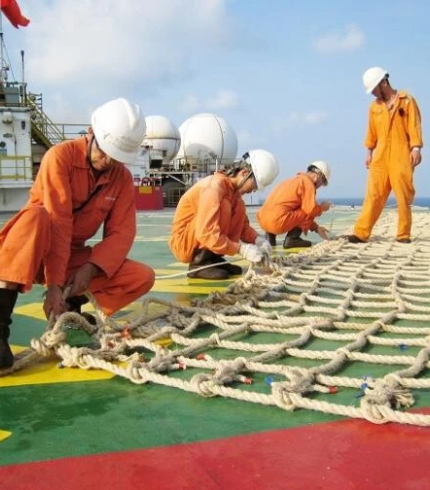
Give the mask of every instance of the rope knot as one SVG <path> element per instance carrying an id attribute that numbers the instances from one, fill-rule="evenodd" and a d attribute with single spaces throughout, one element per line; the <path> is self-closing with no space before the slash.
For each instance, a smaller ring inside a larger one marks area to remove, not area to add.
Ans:
<path id="1" fill-rule="evenodd" d="M 389 412 L 394 409 L 399 410 L 404 408 L 408 408 L 414 404 L 414 398 L 411 392 L 399 385 L 394 376 L 385 380 L 377 381 L 373 388 L 366 388 L 364 397 L 362 398 L 361 405 L 367 419 L 376 423 L 385 423 L 391 420 L 388 416 Z"/>
<path id="2" fill-rule="evenodd" d="M 127 367 L 127 375 L 132 382 L 136 384 L 144 384 L 148 382 L 148 371 L 140 362 L 136 361 L 131 361 Z"/>
<path id="3" fill-rule="evenodd" d="M 287 385 L 290 392 L 301 393 L 311 392 L 314 391 L 313 387 L 315 376 L 310 372 L 305 372 L 301 370 L 296 368 L 292 368 L 286 373 L 286 377 L 288 377 L 290 381 L 284 382 L 285 387 Z"/>
<path id="4" fill-rule="evenodd" d="M 195 388 L 196 392 L 202 396 L 207 397 L 212 397 L 216 396 L 211 389 L 215 384 L 212 376 L 207 374 L 202 373 L 196 375 L 192 377 L 190 381 L 192 386 Z"/>
<path id="5" fill-rule="evenodd" d="M 292 411 L 296 409 L 298 404 L 296 403 L 300 396 L 296 393 L 290 392 L 289 387 L 289 383 L 285 382 L 273 382 L 271 385 L 273 398 L 277 406 L 285 410 Z"/>
<path id="6" fill-rule="evenodd" d="M 159 372 L 157 373 L 163 372 L 170 371 L 175 369 L 175 364 L 177 364 L 176 359 L 170 354 L 165 354 L 161 350 L 147 365 L 148 370 L 154 372 Z"/>

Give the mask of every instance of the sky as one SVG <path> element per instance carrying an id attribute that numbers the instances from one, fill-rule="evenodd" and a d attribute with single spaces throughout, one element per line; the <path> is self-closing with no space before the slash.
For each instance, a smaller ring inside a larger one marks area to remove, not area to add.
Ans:
<path id="1" fill-rule="evenodd" d="M 28 27 L 15 29 L 3 18 L 3 30 L 7 53 L 16 81 L 22 81 L 22 71 L 30 92 L 43 94 L 43 107 L 50 119 L 58 123 L 88 123 L 93 109 L 115 97 L 125 97 L 140 105 L 145 115 L 161 115 L 168 118 L 178 127 L 188 118 L 201 112 L 212 112 L 225 119 L 236 132 L 238 139 L 238 156 L 251 149 L 264 148 L 277 156 L 281 169 L 278 179 L 289 178 L 316 160 L 326 160 L 333 170 L 330 185 L 319 192 L 321 197 L 363 197 L 365 192 L 367 173 L 364 164 L 365 150 L 363 146 L 369 106 L 373 97 L 365 94 L 361 76 L 368 67 L 380 66 L 389 71 L 392 87 L 410 92 L 415 97 L 421 109 L 425 143 L 430 129 L 429 53 L 430 43 L 430 2 L 426 0 L 329 0 L 18 0 L 23 14 L 32 20 Z M 423 162 L 415 173 L 416 196 L 430 197 L 430 152 L 424 147 Z M 25 52 L 25 70 L 21 65 L 21 49 Z"/>

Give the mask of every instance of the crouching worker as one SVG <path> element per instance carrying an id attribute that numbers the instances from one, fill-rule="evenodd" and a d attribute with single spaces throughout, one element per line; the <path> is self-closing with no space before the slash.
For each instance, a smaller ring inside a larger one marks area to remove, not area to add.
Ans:
<path id="1" fill-rule="evenodd" d="M 271 184 L 278 174 L 279 170 L 277 161 L 272 154 L 264 150 L 253 150 L 243 156 L 241 161 L 230 168 L 206 177 L 195 184 L 182 196 L 178 204 L 173 221 L 169 246 L 176 259 L 189 265 L 189 271 L 208 265 L 215 264 L 219 265 L 194 272 L 190 272 L 188 276 L 194 278 L 220 280 L 243 273 L 241 267 L 226 262 L 223 256 L 228 255 L 232 256 L 238 253 L 251 262 L 257 263 L 261 261 L 265 253 L 270 255 L 271 249 L 269 243 L 250 226 L 242 196 L 253 191 L 262 189 Z"/>
<path id="2" fill-rule="evenodd" d="M 150 267 L 126 258 L 135 238 L 136 228 L 136 216 L 132 175 L 125 165 L 135 162 L 145 131 L 145 120 L 139 107 L 122 98 L 105 103 L 93 112 L 88 136 L 54 145 L 44 156 L 27 204 L 0 230 L 0 369 L 13 366 L 13 357 L 8 341 L 11 318 L 18 294 L 30 290 L 34 282 L 46 284 L 47 291 L 43 306 L 46 316 L 57 316 L 66 311 L 80 312 L 81 305 L 87 301 L 83 293 L 88 290 L 93 294 L 104 313 L 111 315 L 150 290 L 154 282 L 154 272 Z M 92 248 L 84 243 L 96 234 L 103 224 L 103 239 Z M 65 286 L 70 288 L 69 298 L 63 299 Z"/>
<path id="3" fill-rule="evenodd" d="M 276 246 L 276 235 L 287 233 L 283 243 L 284 249 L 310 247 L 313 243 L 300 237 L 303 231 L 306 235 L 309 230 L 317 232 L 321 238 L 328 239 L 328 230 L 320 226 L 315 222 L 315 218 L 319 216 L 330 208 L 330 202 L 323 202 L 319 205 L 316 199 L 316 192 L 319 187 L 328 185 L 330 177 L 330 167 L 326 162 L 316 161 L 309 165 L 306 172 L 300 172 L 295 177 L 285 180 L 279 184 L 271 191 L 257 215 L 257 219 L 261 227 L 266 233 L 266 237 L 272 246 Z"/>

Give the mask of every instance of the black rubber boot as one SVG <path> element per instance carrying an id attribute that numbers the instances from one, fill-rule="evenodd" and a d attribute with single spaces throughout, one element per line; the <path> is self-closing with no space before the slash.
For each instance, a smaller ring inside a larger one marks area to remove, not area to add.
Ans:
<path id="1" fill-rule="evenodd" d="M 11 317 L 17 299 L 18 291 L 6 289 L 1 288 L 0 291 L 0 369 L 6 369 L 13 366 L 14 359 L 13 354 L 8 343 L 10 332 L 9 326 L 12 322 Z"/>
<path id="2" fill-rule="evenodd" d="M 242 269 L 240 266 L 233 264 L 229 263 L 220 255 L 214 254 L 213 264 L 214 263 L 220 263 L 219 268 L 224 269 L 228 274 L 232 276 L 237 275 L 241 275 L 242 273 Z"/>
<path id="3" fill-rule="evenodd" d="M 191 271 L 200 267 L 213 264 L 220 261 L 215 260 L 215 254 L 207 249 L 196 249 L 192 261 L 189 266 L 189 271 Z M 188 277 L 193 278 L 219 280 L 227 279 L 229 275 L 227 271 L 221 267 L 211 267 L 197 272 L 189 272 Z"/>
<path id="4" fill-rule="evenodd" d="M 409 244 L 411 243 L 411 239 L 409 238 L 404 238 L 400 239 L 396 239 L 397 242 L 404 244 Z"/>
<path id="5" fill-rule="evenodd" d="M 66 301 L 67 305 L 67 311 L 71 312 L 75 312 L 79 314 L 89 322 L 90 324 L 95 325 L 97 324 L 95 317 L 89 313 L 85 312 L 82 313 L 81 310 L 82 305 L 87 304 L 89 301 L 86 295 L 81 295 L 79 296 L 68 297 Z"/>
<path id="6" fill-rule="evenodd" d="M 296 227 L 288 232 L 284 241 L 283 246 L 284 249 L 297 248 L 305 248 L 313 246 L 310 241 L 302 239 L 300 236 L 302 232 L 301 228 Z"/>
<path id="7" fill-rule="evenodd" d="M 265 237 L 268 242 L 269 242 L 271 246 L 276 246 L 276 235 L 271 233 L 267 233 L 269 232 L 265 233 Z"/>
<path id="8" fill-rule="evenodd" d="M 357 244 L 358 243 L 366 243 L 366 241 L 359 238 L 358 236 L 354 235 L 347 235 L 346 237 L 349 243 Z"/>

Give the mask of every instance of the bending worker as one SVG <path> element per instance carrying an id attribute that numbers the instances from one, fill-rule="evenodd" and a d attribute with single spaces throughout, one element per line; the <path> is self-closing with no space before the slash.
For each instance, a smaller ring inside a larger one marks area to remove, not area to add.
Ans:
<path id="1" fill-rule="evenodd" d="M 150 290 L 154 282 L 154 271 L 148 266 L 126 258 L 135 238 L 136 224 L 133 179 L 126 165 L 135 162 L 145 131 L 145 120 L 139 107 L 121 98 L 106 103 L 93 112 L 88 136 L 55 145 L 45 154 L 27 203 L 22 210 L 9 220 L 0 232 L 0 369 L 13 366 L 13 356 L 8 343 L 9 327 L 18 292 L 29 291 L 35 282 L 46 284 L 47 291 L 43 306 L 46 316 L 57 316 L 66 311 L 80 312 L 80 306 L 88 301 L 83 294 L 87 289 L 93 294 L 104 313 L 111 315 Z M 84 243 L 95 235 L 102 224 L 104 228 L 102 240 L 92 248 Z M 68 299 L 63 298 L 66 285 L 70 288 Z"/>
<path id="2" fill-rule="evenodd" d="M 422 137 L 420 112 L 417 104 L 412 96 L 403 91 L 397 91 L 391 87 L 387 71 L 379 67 L 374 67 L 367 70 L 363 76 L 363 82 L 367 93 L 372 93 L 376 99 L 370 105 L 368 126 L 365 144 L 368 150 L 365 165 L 369 169 L 367 189 L 362 211 L 355 225 L 354 234 L 346 238 L 352 243 L 359 243 L 367 241 L 371 234 L 373 227 L 378 219 L 392 190 L 396 197 L 398 213 L 397 241 L 401 243 L 410 243 L 412 220 L 411 206 L 415 193 L 413 182 L 414 169 L 421 163 L 421 149 L 423 145 Z"/>
<path id="3" fill-rule="evenodd" d="M 261 261 L 265 253 L 271 254 L 270 244 L 250 226 L 242 196 L 270 185 L 279 173 L 278 163 L 272 154 L 264 150 L 253 150 L 243 156 L 242 160 L 227 171 L 221 171 L 206 177 L 195 184 L 181 197 L 175 213 L 169 243 L 172 252 L 178 261 L 189 263 L 189 271 L 214 263 L 220 265 L 189 273 L 188 277 L 206 279 L 225 279 L 232 275 L 242 274 L 242 270 L 239 266 L 227 263 L 223 258 L 224 255 L 234 255 L 238 253 L 251 262 L 257 263 Z"/>
<path id="4" fill-rule="evenodd" d="M 257 215 L 257 219 L 261 228 L 266 232 L 266 237 L 272 246 L 276 246 L 276 235 L 287 233 L 283 243 L 284 249 L 310 247 L 313 243 L 300 237 L 302 232 L 315 231 L 324 239 L 328 239 L 328 230 L 316 223 L 315 219 L 330 208 L 330 203 L 325 201 L 320 204 L 316 201 L 316 192 L 319 187 L 328 185 L 330 177 L 330 167 L 326 162 L 316 161 L 309 165 L 306 172 L 300 172 L 294 177 L 280 183 L 271 191 Z"/>

